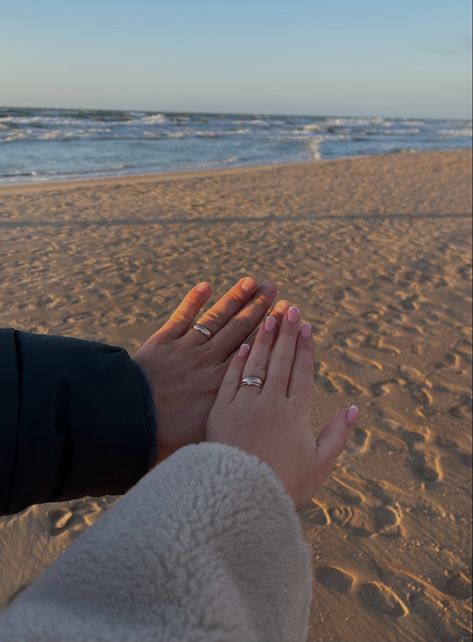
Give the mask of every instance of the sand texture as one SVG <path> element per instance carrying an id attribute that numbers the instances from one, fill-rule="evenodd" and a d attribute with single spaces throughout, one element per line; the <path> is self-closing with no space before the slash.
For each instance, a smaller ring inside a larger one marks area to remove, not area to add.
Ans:
<path id="1" fill-rule="evenodd" d="M 314 431 L 339 408 L 355 402 L 362 410 L 359 422 L 329 482 L 301 513 L 305 534 L 313 549 L 314 595 L 309 640 L 352 642 L 457 642 L 470 640 L 471 590 L 470 492 L 471 488 L 471 156 L 468 152 L 405 154 L 255 169 L 1 189 L 0 196 L 0 325 L 34 331 L 96 339 L 123 345 L 132 352 L 166 317 L 188 286 L 207 278 L 220 294 L 244 273 L 274 278 L 282 296 L 302 306 L 304 317 L 313 324 L 318 360 L 314 381 Z M 98 517 L 110 500 L 85 499 L 62 505 L 35 507 L 0 522 L 0 599 L 3 604 Z"/>

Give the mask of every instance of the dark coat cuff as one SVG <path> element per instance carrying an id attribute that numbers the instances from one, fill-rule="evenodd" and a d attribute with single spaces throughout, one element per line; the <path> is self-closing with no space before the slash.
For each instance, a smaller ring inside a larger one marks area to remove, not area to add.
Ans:
<path id="1" fill-rule="evenodd" d="M 143 374 L 123 348 L 65 337 L 38 335 L 12 330 L 0 330 L 0 472 L 0 513 L 16 513 L 32 503 L 66 500 L 86 495 L 123 494 L 149 470 L 151 453 L 150 446 L 152 430 L 150 417 L 149 392 L 143 384 Z"/>

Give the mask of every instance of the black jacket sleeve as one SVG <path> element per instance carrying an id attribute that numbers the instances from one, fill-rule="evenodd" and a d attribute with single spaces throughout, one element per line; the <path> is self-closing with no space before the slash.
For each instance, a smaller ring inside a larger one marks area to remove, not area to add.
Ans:
<path id="1" fill-rule="evenodd" d="M 143 372 L 122 348 L 72 338 L 38 335 L 8 329 L 0 331 L 0 514 L 15 513 L 34 503 L 65 500 L 86 495 L 122 494 L 148 471 L 156 453 L 156 428 L 150 391 Z"/>

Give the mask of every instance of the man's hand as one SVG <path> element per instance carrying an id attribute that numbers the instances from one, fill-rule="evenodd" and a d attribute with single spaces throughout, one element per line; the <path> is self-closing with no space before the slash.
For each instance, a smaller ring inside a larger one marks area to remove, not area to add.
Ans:
<path id="1" fill-rule="evenodd" d="M 211 339 L 192 328 L 196 316 L 210 296 L 212 289 L 209 283 L 201 283 L 191 289 L 165 324 L 142 345 L 134 356 L 135 361 L 145 370 L 151 385 L 157 410 L 158 434 L 158 461 L 162 460 L 181 447 L 204 440 L 207 418 L 234 351 L 253 333 L 270 308 L 276 294 L 276 287 L 268 280 L 259 286 L 253 278 L 247 276 L 233 286 L 219 301 L 197 320 L 212 333 Z M 282 318 L 287 308 L 287 302 L 279 302 L 272 313 L 274 317 Z"/>

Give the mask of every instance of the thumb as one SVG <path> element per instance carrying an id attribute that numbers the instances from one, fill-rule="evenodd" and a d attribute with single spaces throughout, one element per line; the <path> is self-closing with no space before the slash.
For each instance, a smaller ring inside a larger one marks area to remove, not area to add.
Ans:
<path id="1" fill-rule="evenodd" d="M 323 428 L 317 440 L 316 465 L 318 486 L 321 486 L 330 473 L 338 456 L 343 450 L 348 439 L 351 427 L 356 420 L 359 414 L 359 410 L 355 405 L 351 405 L 348 409 L 338 412 Z"/>

